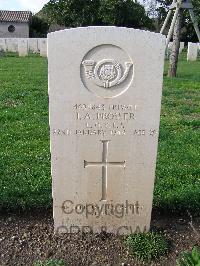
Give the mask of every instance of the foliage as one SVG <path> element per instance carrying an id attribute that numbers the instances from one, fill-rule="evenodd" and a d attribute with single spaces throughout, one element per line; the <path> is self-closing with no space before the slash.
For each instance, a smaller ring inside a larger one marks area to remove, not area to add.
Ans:
<path id="1" fill-rule="evenodd" d="M 198 39 L 196 34 L 192 23 L 190 18 L 188 10 L 185 10 L 184 13 L 184 19 L 182 25 L 183 25 L 182 30 L 182 36 L 181 40 L 187 42 L 189 41 L 198 42 Z M 166 17 L 169 7 L 172 3 L 172 0 L 157 0 L 158 5 L 157 10 L 159 25 L 161 25 L 164 21 Z M 198 22 L 200 28 L 200 1 L 198 0 L 192 0 L 192 1 L 194 8 L 195 16 Z"/>
<path id="2" fill-rule="evenodd" d="M 99 12 L 101 15 L 101 20 L 103 25 L 109 25 L 122 26 L 138 28 L 152 28 L 152 23 L 151 21 L 145 14 L 143 6 L 131 0 L 124 1 L 108 0 L 103 0 L 105 1 L 101 1 Z"/>
<path id="3" fill-rule="evenodd" d="M 137 2 L 130 0 L 70 0 L 51 0 L 43 7 L 43 12 L 49 20 L 49 23 L 56 23 L 60 25 L 64 25 L 67 27 L 75 27 L 97 25 L 111 25 L 131 27 L 140 28 L 152 28 L 153 26 L 151 19 L 146 15 L 144 7 Z"/>
<path id="4" fill-rule="evenodd" d="M 183 22 L 182 36 L 182 40 L 186 41 L 186 42 L 190 41 L 195 42 L 199 42 L 198 39 L 198 38 L 194 29 L 193 22 L 192 24 L 191 19 L 189 15 L 188 11 L 184 11 L 185 20 Z M 194 8 L 195 16 L 198 22 L 199 28 L 200 30 L 200 1 L 198 0 L 192 0 Z"/>
<path id="5" fill-rule="evenodd" d="M 200 250 L 196 247 L 194 247 L 191 252 L 187 251 L 183 252 L 177 262 L 177 266 L 200 266 Z"/>
<path id="6" fill-rule="evenodd" d="M 138 233 L 128 236 L 125 242 L 126 245 L 129 249 L 132 255 L 137 259 L 141 261 L 150 261 L 158 258 L 166 253 L 168 249 L 168 244 L 166 240 L 163 235 L 157 233 L 151 232 L 147 232 L 149 233 Z"/>
<path id="7" fill-rule="evenodd" d="M 48 260 L 44 261 L 46 262 L 39 261 L 35 263 L 34 262 L 34 266 L 66 266 L 66 264 L 61 260 L 52 259 Z"/>
<path id="8" fill-rule="evenodd" d="M 49 27 L 47 22 L 42 18 L 37 16 L 33 16 L 32 19 L 30 27 L 30 37 L 35 38 L 42 37 L 40 38 L 45 37 L 47 36 L 47 34 Z"/>

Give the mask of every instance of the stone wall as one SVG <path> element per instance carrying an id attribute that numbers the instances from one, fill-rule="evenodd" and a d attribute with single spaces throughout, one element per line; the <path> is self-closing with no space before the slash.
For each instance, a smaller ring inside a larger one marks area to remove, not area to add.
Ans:
<path id="1" fill-rule="evenodd" d="M 29 24 L 27 23 L 8 22 L 7 22 L 0 22 L 0 38 L 28 38 L 29 36 Z M 10 27 L 8 26 L 14 26 L 14 30 L 13 32 L 9 32 L 8 28 Z"/>

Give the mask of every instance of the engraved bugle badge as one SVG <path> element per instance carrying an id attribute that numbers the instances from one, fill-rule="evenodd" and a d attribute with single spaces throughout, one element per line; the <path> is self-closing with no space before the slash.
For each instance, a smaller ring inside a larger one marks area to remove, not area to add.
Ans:
<path id="1" fill-rule="evenodd" d="M 134 68 L 133 61 L 126 51 L 119 47 L 111 44 L 104 44 L 95 47 L 88 51 L 85 55 L 80 63 L 80 75 L 83 85 L 91 92 L 98 96 L 105 98 L 112 98 L 117 97 L 127 91 L 131 84 L 134 78 Z"/>
<path id="2" fill-rule="evenodd" d="M 96 63 L 94 60 L 86 60 L 82 62 L 83 65 L 85 69 L 85 74 L 88 79 L 92 79 L 95 84 L 100 87 L 109 88 L 118 85 L 124 81 L 126 79 L 133 64 L 130 62 L 124 62 L 125 68 L 124 70 L 120 63 L 113 59 L 104 59 L 100 61 Z"/>

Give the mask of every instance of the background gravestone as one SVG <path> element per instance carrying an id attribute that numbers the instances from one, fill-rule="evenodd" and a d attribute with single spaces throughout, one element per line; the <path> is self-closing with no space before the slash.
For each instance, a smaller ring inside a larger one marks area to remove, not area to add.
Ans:
<path id="1" fill-rule="evenodd" d="M 5 39 L 6 43 L 6 48 L 8 52 L 18 52 L 18 39 L 16 38 L 7 38 Z"/>
<path id="2" fill-rule="evenodd" d="M 45 57 L 47 57 L 47 39 L 45 38 L 41 38 L 39 39 L 38 40 L 38 44 L 40 52 L 40 56 Z"/>
<path id="3" fill-rule="evenodd" d="M 190 61 L 195 61 L 197 60 L 198 52 L 198 47 L 197 43 L 190 43 L 189 41 L 188 45 L 187 60 Z"/>
<path id="4" fill-rule="evenodd" d="M 38 43 L 38 39 L 36 38 L 30 38 L 29 37 L 28 42 L 29 51 L 35 53 L 39 53 Z"/>
<path id="5" fill-rule="evenodd" d="M 149 229 L 150 224 L 159 127 L 162 87 L 165 46 L 165 39 L 163 35 L 133 29 L 110 27 L 90 27 L 84 28 L 71 29 L 48 34 L 49 80 L 50 114 L 51 150 L 55 230 L 67 232 L 75 232 L 83 230 L 98 232 L 103 230 L 117 234 L 127 234 L 138 230 L 143 231 Z"/>
<path id="6" fill-rule="evenodd" d="M 19 38 L 18 41 L 18 52 L 20 57 L 27 56 L 28 54 L 28 39 Z"/>
<path id="7" fill-rule="evenodd" d="M 184 42 L 180 42 L 179 54 L 181 54 L 184 48 Z"/>
<path id="8" fill-rule="evenodd" d="M 1 38 L 0 39 L 0 50 L 4 51 L 5 53 L 6 51 L 6 44 L 5 39 Z"/>

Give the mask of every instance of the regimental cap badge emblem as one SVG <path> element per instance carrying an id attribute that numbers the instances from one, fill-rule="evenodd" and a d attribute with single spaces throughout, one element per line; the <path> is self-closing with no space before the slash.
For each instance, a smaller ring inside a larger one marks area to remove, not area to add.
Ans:
<path id="1" fill-rule="evenodd" d="M 111 98 L 116 97 L 120 95 L 128 89 L 133 78 L 134 67 L 131 59 L 122 49 L 117 46 L 111 45 L 102 45 L 94 48 L 86 55 L 81 63 L 81 75 L 82 81 L 86 88 L 94 93 L 98 96 L 106 98 Z"/>
<path id="2" fill-rule="evenodd" d="M 100 87 L 109 88 L 118 85 L 124 81 L 126 79 L 133 64 L 132 62 L 125 62 L 125 70 L 124 72 L 120 63 L 113 59 L 103 59 L 102 61 L 96 62 L 92 60 L 86 60 L 82 62 L 82 63 L 85 68 L 85 72 L 86 76 L 88 79 L 92 79 L 95 84 Z"/>

